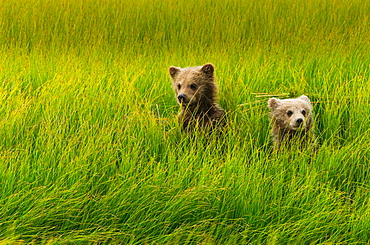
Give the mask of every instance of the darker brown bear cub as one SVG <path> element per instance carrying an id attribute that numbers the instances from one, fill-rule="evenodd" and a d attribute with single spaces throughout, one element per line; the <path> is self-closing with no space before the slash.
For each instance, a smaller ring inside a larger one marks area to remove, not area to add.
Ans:
<path id="1" fill-rule="evenodd" d="M 183 129 L 191 130 L 197 126 L 204 128 L 208 126 L 213 127 L 223 121 L 223 119 L 225 112 L 216 102 L 217 86 L 215 82 L 214 67 L 212 64 L 204 64 L 206 65 L 195 67 L 182 68 L 170 66 L 169 71 L 173 81 L 172 83 L 175 91 L 177 100 L 182 109 L 178 117 L 179 122 L 182 126 Z"/>

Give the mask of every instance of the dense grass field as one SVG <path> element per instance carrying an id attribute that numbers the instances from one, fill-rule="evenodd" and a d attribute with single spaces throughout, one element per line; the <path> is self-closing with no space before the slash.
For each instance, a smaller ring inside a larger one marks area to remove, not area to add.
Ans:
<path id="1" fill-rule="evenodd" d="M 203 0 L 172 1 L 168 0 L 59 0 L 9 0 L 0 2 L 0 244 L 367 244 L 370 240 L 370 0 Z M 208 62 L 215 64 L 219 87 L 219 103 L 228 113 L 228 125 L 224 133 L 207 135 L 197 132 L 190 136 L 180 131 L 176 118 L 179 108 L 175 100 L 167 68 L 172 65 L 181 67 L 202 65 Z M 272 152 L 267 101 L 272 96 L 283 98 L 296 97 L 302 94 L 308 95 L 313 103 L 316 123 L 315 128 L 320 147 L 317 153 L 296 149 L 281 153 Z"/>

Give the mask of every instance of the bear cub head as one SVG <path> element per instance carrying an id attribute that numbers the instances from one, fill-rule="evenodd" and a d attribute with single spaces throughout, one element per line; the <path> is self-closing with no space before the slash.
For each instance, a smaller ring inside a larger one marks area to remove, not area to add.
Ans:
<path id="1" fill-rule="evenodd" d="M 310 101 L 308 97 L 304 95 L 294 99 L 283 99 L 271 98 L 268 102 L 268 106 L 271 111 L 270 115 L 275 127 L 279 128 L 280 130 L 291 131 L 295 131 L 308 130 L 311 126 L 313 121 L 312 116 L 312 107 Z"/>
<path id="2" fill-rule="evenodd" d="M 194 67 L 181 68 L 172 66 L 168 69 L 173 82 L 172 83 L 176 96 L 178 103 L 184 106 L 191 106 L 196 105 L 200 103 L 208 103 L 212 104 L 214 101 L 217 88 L 214 82 L 215 78 L 214 73 L 214 66 L 208 63 L 202 66 Z"/>

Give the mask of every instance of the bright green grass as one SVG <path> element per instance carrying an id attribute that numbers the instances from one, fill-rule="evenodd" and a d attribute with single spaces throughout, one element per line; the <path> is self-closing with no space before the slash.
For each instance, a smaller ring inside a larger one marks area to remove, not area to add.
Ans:
<path id="1" fill-rule="evenodd" d="M 85 0 L 48 1 L 8 0 L 0 4 L 0 244 L 84 244 L 88 243 L 125 244 L 342 244 L 370 243 L 370 81 L 370 0 L 256 0 L 246 1 L 228 0 L 182 1 L 160 0 Z M 215 64 L 220 91 L 220 105 L 228 111 L 229 125 L 224 135 L 204 136 L 197 132 L 192 138 L 180 132 L 175 118 L 178 111 L 167 70 L 170 65 L 183 67 L 201 65 L 208 62 Z M 266 103 L 268 95 L 282 95 L 289 98 L 306 94 L 313 101 L 318 139 L 321 146 L 316 155 L 300 150 L 279 154 L 272 154 Z"/>

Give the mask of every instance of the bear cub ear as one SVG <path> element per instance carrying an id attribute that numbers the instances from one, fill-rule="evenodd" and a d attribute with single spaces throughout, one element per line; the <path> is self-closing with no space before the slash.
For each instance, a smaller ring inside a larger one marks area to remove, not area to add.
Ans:
<path id="1" fill-rule="evenodd" d="M 274 98 L 270 98 L 268 101 L 268 107 L 272 110 L 278 107 L 281 103 L 280 99 Z"/>
<path id="2" fill-rule="evenodd" d="M 169 72 L 172 78 L 174 78 L 176 75 L 180 70 L 180 68 L 172 66 L 169 68 Z"/>
<path id="3" fill-rule="evenodd" d="M 203 65 L 201 69 L 201 71 L 208 75 L 212 75 L 214 72 L 214 66 L 212 64 L 208 63 L 204 65 Z"/>
<path id="4" fill-rule="evenodd" d="M 309 103 L 310 103 L 310 100 L 307 96 L 303 95 L 302 95 L 298 98 L 300 99 Z"/>

